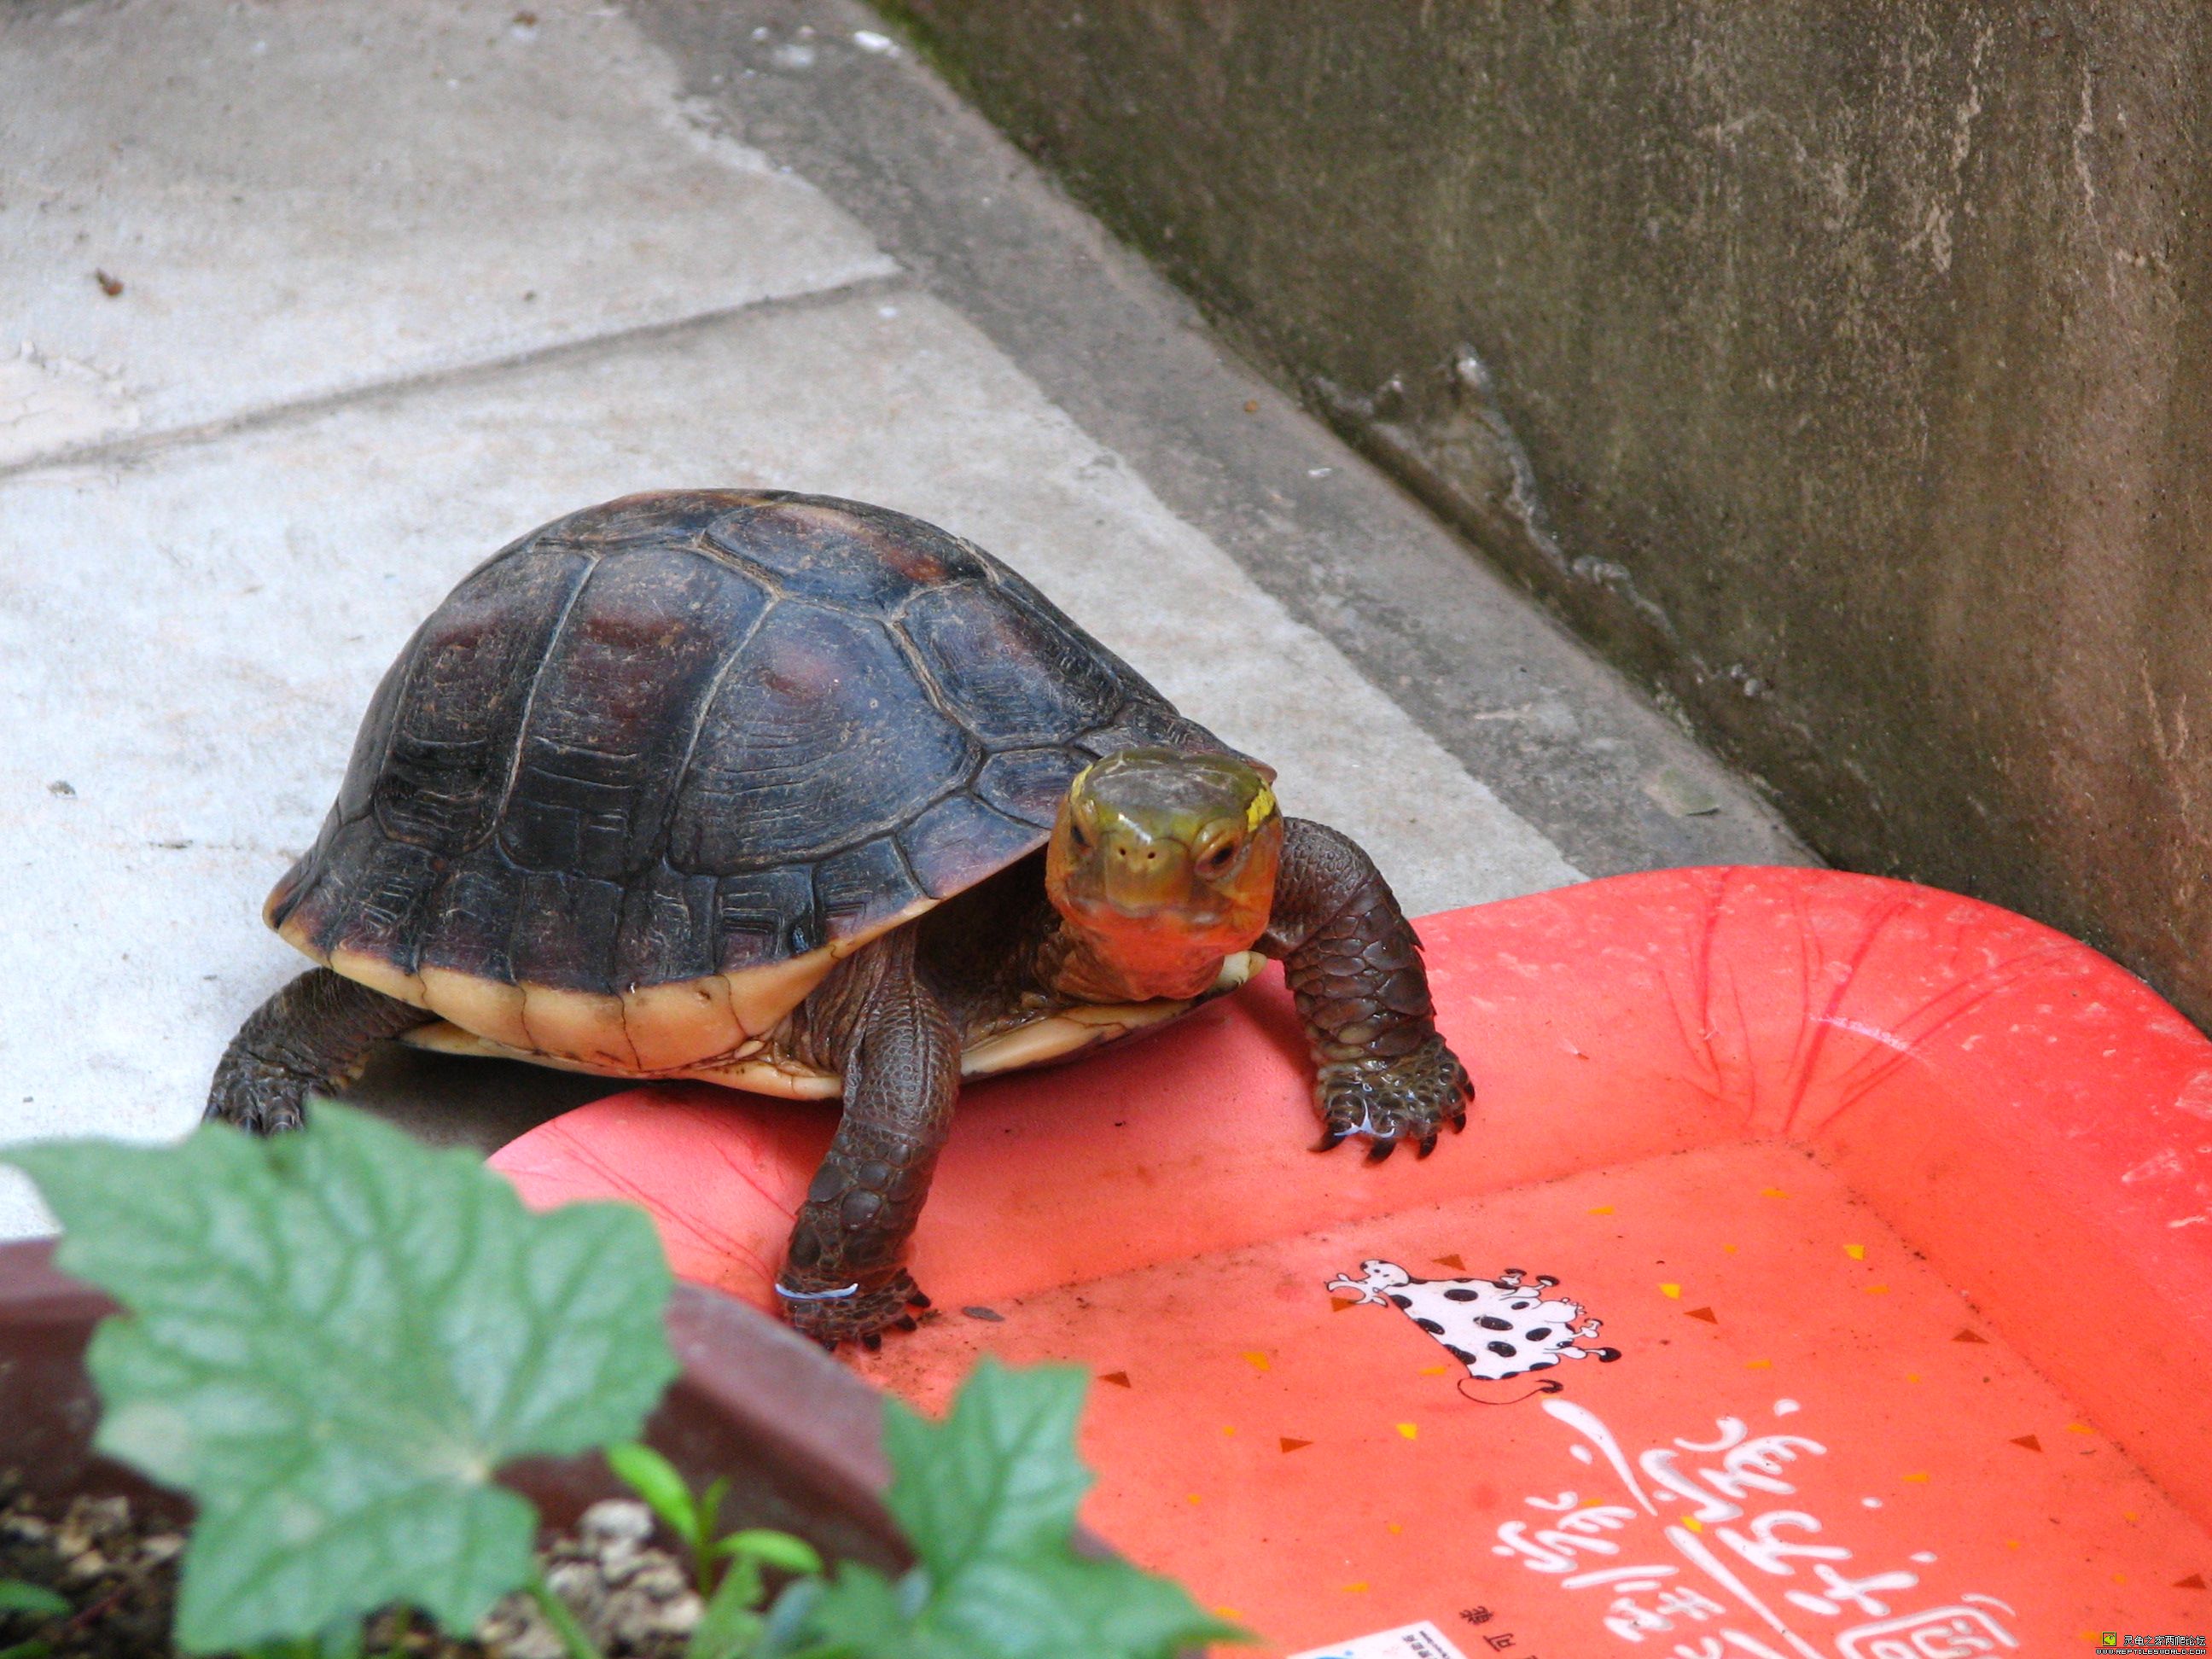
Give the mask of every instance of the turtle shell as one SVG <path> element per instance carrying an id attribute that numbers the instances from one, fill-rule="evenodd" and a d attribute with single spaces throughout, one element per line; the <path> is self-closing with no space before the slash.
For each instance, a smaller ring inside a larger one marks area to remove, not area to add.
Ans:
<path id="1" fill-rule="evenodd" d="M 1097 756 L 1139 744 L 1216 751 L 1223 746 L 1000 561 L 914 517 L 856 502 L 781 492 L 701 491 L 630 496 L 562 518 L 516 541 L 466 577 L 423 624 L 386 676 L 366 714 L 342 788 L 314 846 L 275 887 L 264 914 L 285 939 L 310 957 L 516 1053 L 621 1073 L 708 1073 L 744 1059 L 843 955 L 1039 848 L 1073 775 Z"/>

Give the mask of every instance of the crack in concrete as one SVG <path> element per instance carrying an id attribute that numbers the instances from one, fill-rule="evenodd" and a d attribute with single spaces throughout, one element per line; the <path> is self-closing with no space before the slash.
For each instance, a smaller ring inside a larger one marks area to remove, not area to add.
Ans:
<path id="1" fill-rule="evenodd" d="M 0 484 L 43 471 L 127 461 L 187 447 L 426 392 L 477 385 L 541 368 L 580 362 L 704 333 L 735 321 L 781 314 L 799 314 L 878 295 L 904 295 L 916 291 L 911 276 L 903 271 L 864 276 L 797 294 L 773 296 L 631 328 L 607 331 L 471 362 L 361 385 L 325 394 L 276 403 L 217 419 L 64 447 L 0 466 Z"/>

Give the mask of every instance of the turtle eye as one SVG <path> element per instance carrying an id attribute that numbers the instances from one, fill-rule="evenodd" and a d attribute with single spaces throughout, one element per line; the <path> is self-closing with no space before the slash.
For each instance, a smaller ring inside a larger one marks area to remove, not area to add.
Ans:
<path id="1" fill-rule="evenodd" d="M 1073 849 L 1079 853 L 1088 853 L 1093 846 L 1093 836 L 1079 812 L 1071 812 L 1067 818 L 1069 838 Z"/>
<path id="2" fill-rule="evenodd" d="M 1200 854 L 1196 862 L 1200 873 L 1208 878 L 1217 878 L 1226 872 L 1234 860 L 1242 843 L 1237 836 L 1229 834 L 1216 840 Z"/>

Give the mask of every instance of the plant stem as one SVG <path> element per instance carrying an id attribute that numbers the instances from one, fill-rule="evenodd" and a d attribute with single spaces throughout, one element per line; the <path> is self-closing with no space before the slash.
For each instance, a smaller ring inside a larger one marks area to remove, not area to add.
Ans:
<path id="1" fill-rule="evenodd" d="M 603 1655 L 567 1605 L 547 1582 L 542 1570 L 534 1570 L 526 1589 L 563 1644 L 570 1659 L 605 1659 Z"/>

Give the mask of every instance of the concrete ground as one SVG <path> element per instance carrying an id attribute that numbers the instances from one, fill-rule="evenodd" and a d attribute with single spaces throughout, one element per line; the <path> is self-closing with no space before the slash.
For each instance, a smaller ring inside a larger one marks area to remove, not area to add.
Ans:
<path id="1" fill-rule="evenodd" d="M 1657 864 L 1804 858 L 1757 800 L 1315 422 L 1218 349 L 1185 306 L 1074 212 L 860 10 L 836 3 L 409 0 L 354 6 L 151 0 L 20 0 L 0 12 L 0 289 L 10 306 L 0 367 L 0 823 L 9 878 L 0 884 L 0 1140 L 76 1133 L 170 1137 L 193 1125 L 216 1056 L 245 1013 L 301 965 L 258 921 L 262 895 L 315 832 L 374 682 L 420 617 L 479 559 L 521 531 L 575 506 L 642 488 L 760 483 L 860 496 L 939 520 L 1004 556 L 1201 720 L 1279 765 L 1285 805 L 1361 838 L 1419 912 Z M 379 1057 L 356 1092 L 433 1134 L 489 1146 L 605 1085 L 521 1066 L 396 1054 Z M 0 1236 L 40 1228 L 37 1202 L 12 1176 L 0 1188 Z"/>

